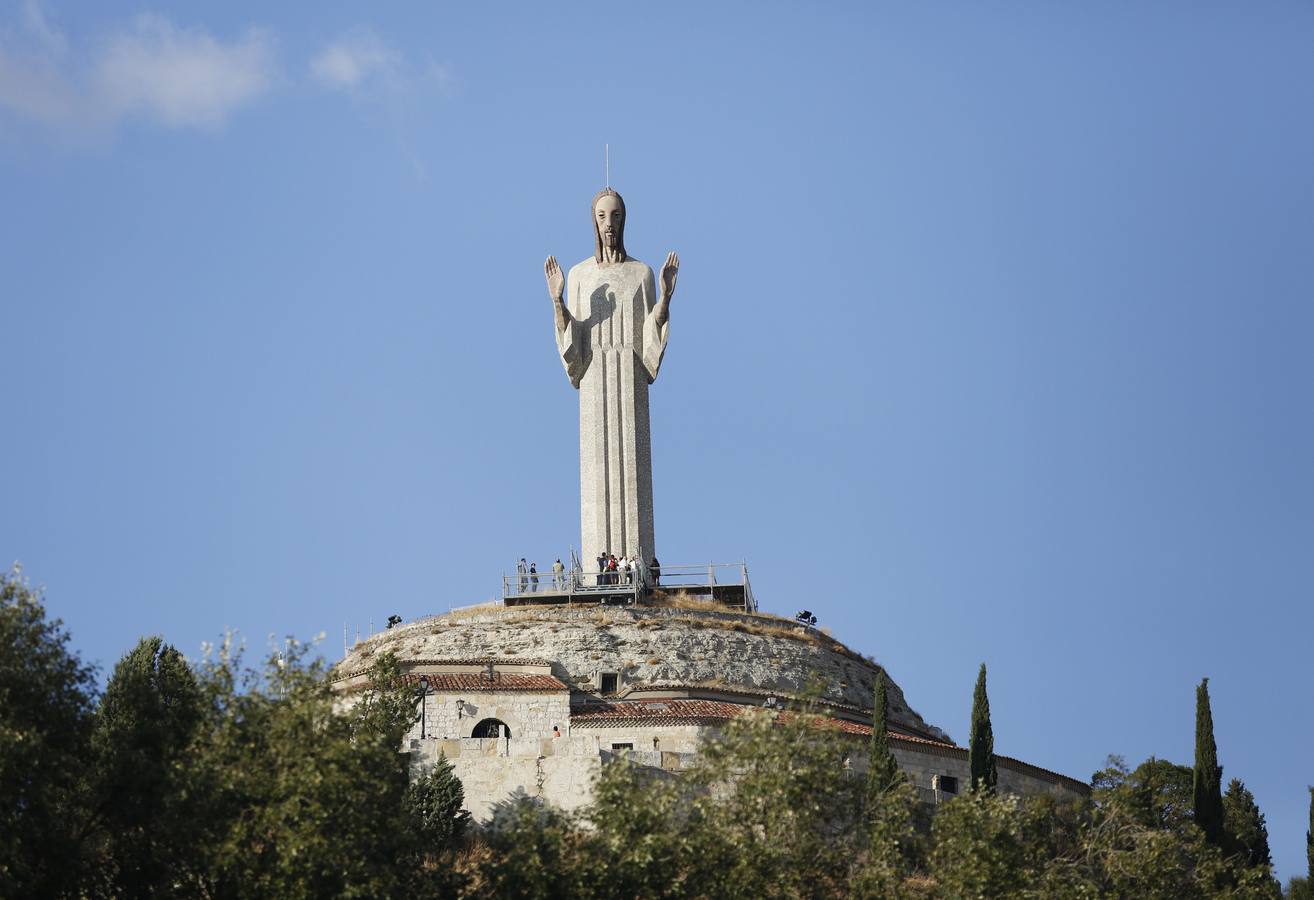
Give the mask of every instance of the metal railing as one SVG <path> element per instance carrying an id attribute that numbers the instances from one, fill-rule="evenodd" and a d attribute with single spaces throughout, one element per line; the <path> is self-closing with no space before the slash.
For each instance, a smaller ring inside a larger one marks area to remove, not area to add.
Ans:
<path id="1" fill-rule="evenodd" d="M 634 595 L 648 586 L 649 580 L 643 570 L 627 572 L 587 573 L 576 568 L 560 572 L 519 573 L 502 576 L 503 599 L 533 601 L 537 599 L 559 601 L 565 598 L 568 603 L 575 598 L 597 600 L 599 596 Z"/>
<path id="2" fill-rule="evenodd" d="M 597 601 L 600 597 L 634 597 L 653 589 L 670 589 L 709 588 L 713 594 L 716 587 L 742 587 L 746 610 L 756 610 L 745 562 L 735 563 L 712 563 L 696 565 L 664 566 L 655 571 L 645 566 L 609 572 L 585 571 L 575 566 L 562 571 L 518 572 L 502 576 L 502 599 L 520 602 L 572 602 L 576 599 Z"/>
<path id="3" fill-rule="evenodd" d="M 662 567 L 660 580 L 657 586 L 663 588 L 690 588 L 726 586 L 742 586 L 746 611 L 756 611 L 756 604 L 752 594 L 746 562 L 736 563 L 713 563 Z"/>

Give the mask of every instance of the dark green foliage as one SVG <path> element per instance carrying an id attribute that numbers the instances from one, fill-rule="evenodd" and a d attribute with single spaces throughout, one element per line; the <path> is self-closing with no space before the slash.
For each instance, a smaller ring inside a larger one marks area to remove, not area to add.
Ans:
<path id="1" fill-rule="evenodd" d="M 1037 888 L 1047 859 L 1037 833 L 1044 830 L 1044 821 L 1031 814 L 1031 808 L 1014 796 L 1000 796 L 989 790 L 977 790 L 949 801 L 937 813 L 933 821 L 930 866 L 942 895 L 946 897 L 1014 897 Z"/>
<path id="2" fill-rule="evenodd" d="M 1190 769 L 1152 758 L 1130 773 L 1116 756 L 1093 779 L 1089 823 L 1083 828 L 1079 855 L 1051 863 L 1050 872 L 1063 874 L 1069 887 L 1062 894 L 1146 898 L 1276 898 L 1278 885 L 1265 868 L 1250 868 L 1238 859 L 1228 859 L 1219 847 L 1207 841 L 1189 811 Z M 1071 888 L 1076 884 L 1085 885 L 1080 893 Z"/>
<path id="3" fill-rule="evenodd" d="M 582 898 L 881 898 L 1060 897 L 1275 899 L 1263 818 L 1246 788 L 1234 780 L 1223 805 L 1233 853 L 1207 839 L 1194 814 L 1196 771 L 1152 758 L 1131 771 L 1115 758 L 1093 778 L 1090 802 L 1014 797 L 996 792 L 984 666 L 978 684 L 971 751 L 976 790 L 941 806 L 931 826 L 923 825 L 912 784 L 889 763 L 887 683 L 877 683 L 873 737 L 866 746 L 814 710 L 746 710 L 705 745 L 693 767 L 676 774 L 623 760 L 602 766 L 591 807 L 569 814 L 522 795 L 500 805 L 490 826 L 467 827 L 462 786 L 445 758 L 408 788 L 408 755 L 397 751 L 418 710 L 393 658 L 381 655 L 365 692 L 333 694 L 325 666 L 293 642 L 258 671 L 244 667 L 227 645 L 216 659 L 194 667 L 158 638 L 145 639 L 119 663 L 94 718 L 89 672 L 66 650 L 67 637 L 14 575 L 0 584 L 0 897 L 247 897 Z M 865 779 L 849 763 L 866 749 L 873 762 Z M 1308 882 L 1294 878 L 1290 895 L 1308 898 Z"/>
<path id="4" fill-rule="evenodd" d="M 1192 769 L 1153 757 L 1140 764 L 1134 771 L 1128 771 L 1120 757 L 1111 757 L 1106 767 L 1092 775 L 1092 787 L 1097 801 L 1106 805 L 1116 802 L 1124 815 L 1132 819 L 1144 829 L 1179 831 L 1193 820 L 1192 799 Z"/>
<path id="5" fill-rule="evenodd" d="M 1196 704 L 1195 761 L 1193 780 L 1193 808 L 1196 823 L 1204 833 L 1207 840 L 1219 847 L 1224 845 L 1226 837 L 1221 786 L 1222 769 L 1218 763 L 1207 677 L 1197 687 Z"/>
<path id="6" fill-rule="evenodd" d="M 1244 858 L 1247 864 L 1253 867 L 1271 866 L 1271 856 L 1265 819 L 1252 794 L 1239 779 L 1233 778 L 1229 784 L 1223 799 L 1225 828 L 1229 839 L 1229 847 Z"/>
<path id="7" fill-rule="evenodd" d="M 1306 833 L 1307 877 L 1293 877 L 1289 882 L 1287 895 L 1290 900 L 1314 900 L 1314 788 L 1310 788 L 1309 827 Z"/>
<path id="8" fill-rule="evenodd" d="M 989 704 L 986 687 L 986 665 L 982 662 L 974 692 L 970 734 L 969 756 L 971 785 L 972 790 L 994 790 L 997 784 L 997 772 Z"/>
<path id="9" fill-rule="evenodd" d="M 178 651 L 154 637 L 142 639 L 116 666 L 98 710 L 91 744 L 95 767 L 92 791 L 95 802 L 93 824 L 102 847 L 103 869 L 116 895 L 139 897 L 172 896 L 179 872 L 194 864 L 192 849 L 203 836 L 196 823 L 207 811 L 201 795 L 191 789 L 188 766 L 195 734 L 206 715 L 205 700 L 190 666 Z"/>
<path id="10" fill-rule="evenodd" d="M 808 711 L 781 716 L 753 711 L 733 719 L 721 738 L 705 745 L 698 765 L 686 780 L 702 789 L 698 820 L 704 825 L 700 834 L 712 847 L 721 842 L 727 859 L 723 876 L 746 896 L 767 897 L 794 896 L 833 891 L 847 881 L 850 863 L 863 851 L 861 783 L 849 777 L 842 763 L 847 751 L 832 730 Z M 718 796 L 718 786 L 732 786 L 728 793 Z"/>
<path id="11" fill-rule="evenodd" d="M 873 807 L 879 804 L 879 800 L 885 793 L 906 780 L 900 771 L 889 744 L 887 678 L 883 670 L 878 670 L 875 681 L 872 736 L 870 740 L 867 785 L 868 804 Z"/>
<path id="12" fill-rule="evenodd" d="M 372 687 L 350 710 L 336 712 L 323 661 L 307 662 L 307 647 L 292 642 L 285 653 L 272 656 L 262 673 L 246 671 L 226 652 L 200 672 L 214 715 L 190 762 L 198 791 L 209 798 L 203 858 L 197 864 L 199 882 L 188 893 L 230 897 L 393 896 L 403 891 L 410 867 L 397 865 L 397 860 L 414 858 L 415 847 L 403 806 L 407 784 L 406 757 L 398 752 L 404 733 L 416 716 L 416 705 L 399 678 L 395 659 L 380 657 L 372 674 Z"/>
<path id="13" fill-rule="evenodd" d="M 412 832 L 416 835 L 423 850 L 429 854 L 436 854 L 453 846 L 466 830 L 470 820 L 470 813 L 463 809 L 464 797 L 463 785 L 455 775 L 453 765 L 441 754 L 432 769 L 412 782 L 406 792 L 405 807 Z"/>
<path id="14" fill-rule="evenodd" d="M 83 786 L 87 765 L 87 745 L 92 721 L 93 671 L 68 649 L 68 635 L 58 620 L 48 620 L 41 596 L 28 588 L 16 566 L 10 573 L 0 573 L 0 897 L 51 896 L 70 891 L 82 876 L 81 847 L 86 814 Z"/>

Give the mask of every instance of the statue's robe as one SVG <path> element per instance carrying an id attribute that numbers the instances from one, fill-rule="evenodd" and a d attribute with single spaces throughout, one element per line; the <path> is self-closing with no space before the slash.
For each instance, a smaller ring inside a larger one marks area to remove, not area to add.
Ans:
<path id="1" fill-rule="evenodd" d="M 658 327 L 655 312 L 657 302 L 653 270 L 633 258 L 623 263 L 598 263 L 592 257 L 572 267 L 568 273 L 566 303 L 570 315 L 566 328 L 557 335 L 558 348 L 570 382 L 579 389 L 582 558 L 586 570 L 592 569 L 596 557 L 604 551 L 626 557 L 637 555 L 647 564 L 655 557 L 648 386 L 657 376 L 667 343 L 669 321 Z"/>

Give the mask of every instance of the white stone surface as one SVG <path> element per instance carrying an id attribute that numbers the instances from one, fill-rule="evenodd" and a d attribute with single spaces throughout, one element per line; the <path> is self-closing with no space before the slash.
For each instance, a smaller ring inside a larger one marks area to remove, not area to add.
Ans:
<path id="1" fill-rule="evenodd" d="M 649 607 L 504 607 L 497 605 L 480 612 L 435 618 L 385 631 L 358 645 L 339 666 L 345 672 L 367 669 L 374 653 L 390 649 L 402 660 L 496 657 L 508 660 L 541 658 L 552 661 L 552 673 L 577 690 L 596 691 L 601 672 L 617 673 L 620 689 L 657 683 L 700 684 L 790 695 L 803 693 L 815 684 L 824 700 L 871 709 L 875 665 L 836 640 L 786 620 L 744 613 Z M 897 683 L 889 691 L 893 721 L 942 739 L 948 737 L 911 709 Z"/>
<path id="2" fill-rule="evenodd" d="M 551 737 L 553 727 L 557 725 L 564 736 L 569 728 L 569 694 L 565 691 L 542 692 L 532 691 L 431 691 L 427 696 L 423 722 L 417 721 L 408 735 L 408 739 L 419 739 L 422 728 L 429 739 L 455 739 L 470 738 L 476 725 L 484 719 L 495 718 L 506 724 L 514 739 L 534 739 Z"/>
<path id="3" fill-rule="evenodd" d="M 676 774 L 696 764 L 699 745 L 720 732 L 717 726 L 675 726 L 657 727 L 614 727 L 578 729 L 560 739 L 487 739 L 431 740 L 412 742 L 412 766 L 419 771 L 431 766 L 440 753 L 448 758 L 462 782 L 466 798 L 465 806 L 479 822 L 488 820 L 499 804 L 521 795 L 540 798 L 569 811 L 591 803 L 596 778 L 607 759 L 616 754 L 614 744 L 631 743 L 634 750 L 626 754 L 630 761 Z M 892 749 L 901 769 L 909 774 L 925 799 L 931 796 L 935 775 L 956 776 L 960 794 L 969 788 L 969 766 L 961 751 L 952 756 L 939 749 L 896 742 Z M 1022 765 L 1003 758 L 998 760 L 999 788 L 1002 792 L 1030 796 L 1046 794 L 1060 798 L 1073 798 L 1082 793 L 1069 782 L 1029 771 Z M 851 737 L 851 771 L 856 778 L 867 772 L 866 738 Z"/>
<path id="4" fill-rule="evenodd" d="M 657 303 L 652 269 L 636 259 L 602 265 L 590 257 L 569 269 L 565 302 L 570 315 L 565 329 L 557 334 L 558 348 L 570 382 L 580 391 L 581 558 L 588 569 L 603 551 L 626 557 L 636 555 L 650 561 L 655 555 L 648 387 L 658 374 L 668 338 L 669 321 L 658 328 L 654 311 Z"/>

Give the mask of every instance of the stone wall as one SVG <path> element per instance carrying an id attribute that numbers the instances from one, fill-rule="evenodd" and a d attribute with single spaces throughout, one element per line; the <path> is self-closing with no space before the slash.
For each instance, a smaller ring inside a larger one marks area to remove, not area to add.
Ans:
<path id="1" fill-rule="evenodd" d="M 374 654 L 389 649 L 407 664 L 428 659 L 452 660 L 485 657 L 550 660 L 553 674 L 577 691 L 598 692 L 601 673 L 616 673 L 620 692 L 631 686 L 663 684 L 706 685 L 793 696 L 804 694 L 815 685 L 827 701 L 870 710 L 876 664 L 820 632 L 776 617 L 697 609 L 638 607 L 503 607 L 498 604 L 396 627 L 357 645 L 338 667 L 343 674 L 367 669 Z M 898 684 L 890 686 L 891 717 L 895 725 L 942 740 L 950 740 L 943 731 L 925 722 L 908 704 Z"/>
<path id="2" fill-rule="evenodd" d="M 668 726 L 647 728 L 617 727 L 578 729 L 560 738 L 545 738 L 414 740 L 410 743 L 413 770 L 423 770 L 432 765 L 440 753 L 447 757 L 464 786 L 467 808 L 479 822 L 489 819 L 499 804 L 518 796 L 537 797 L 569 811 L 591 803 L 594 781 L 606 760 L 623 755 L 633 762 L 676 774 L 697 762 L 697 745 L 718 730 L 711 726 Z M 971 779 L 967 760 L 932 746 L 897 745 L 892 748 L 901 769 L 911 775 L 922 799 L 947 799 L 947 795 L 934 795 L 932 776 L 947 775 L 957 778 L 959 793 L 967 790 Z M 999 790 L 1024 795 L 1045 794 L 1069 799 L 1083 795 L 1084 790 L 1068 780 L 1027 771 L 1029 767 L 1008 759 L 998 758 Z M 854 742 L 851 766 L 855 778 L 866 772 L 865 746 Z M 616 751 L 614 744 L 631 743 L 633 751 Z"/>
<path id="3" fill-rule="evenodd" d="M 432 691 L 427 696 L 423 723 L 416 721 L 407 739 L 420 739 L 422 725 L 428 738 L 449 739 L 470 738 L 473 730 L 480 721 L 490 718 L 498 719 L 509 727 L 513 738 L 550 738 L 556 725 L 564 736 L 569 729 L 569 696 L 567 692 L 493 691 Z"/>
<path id="4" fill-rule="evenodd" d="M 893 751 L 901 769 L 911 775 L 916 786 L 927 789 L 933 788 L 932 776 L 947 775 L 958 779 L 959 793 L 967 791 L 970 786 L 970 764 L 967 758 L 942 754 L 931 750 L 920 750 L 894 746 Z M 997 757 L 998 788 L 1001 792 L 1026 796 L 1047 794 L 1057 797 L 1076 797 L 1083 793 L 1066 781 L 1032 772 L 1010 760 Z"/>
<path id="5" fill-rule="evenodd" d="M 572 810 L 588 804 L 592 798 L 594 781 L 601 767 L 602 757 L 598 741 L 594 736 L 545 738 L 411 740 L 411 762 L 413 774 L 431 767 L 441 753 L 450 761 L 465 790 L 465 806 L 479 822 L 490 818 L 498 805 L 519 796 L 541 798 L 563 809 Z"/>

